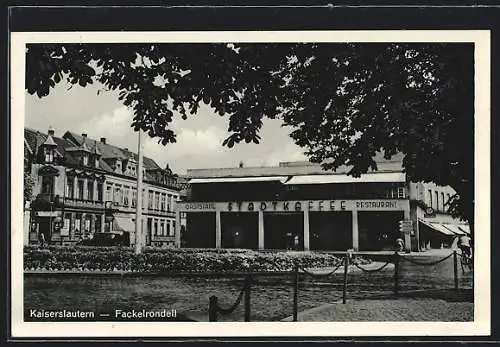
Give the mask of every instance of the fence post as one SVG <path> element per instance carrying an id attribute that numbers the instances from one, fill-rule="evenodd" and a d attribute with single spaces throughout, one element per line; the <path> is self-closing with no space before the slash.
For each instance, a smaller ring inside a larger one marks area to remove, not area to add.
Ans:
<path id="1" fill-rule="evenodd" d="M 397 297 L 399 293 L 399 265 L 400 257 L 398 252 L 396 251 L 394 254 L 394 293 Z"/>
<path id="2" fill-rule="evenodd" d="M 293 301 L 293 320 L 294 322 L 298 321 L 298 299 L 299 279 L 299 267 L 297 263 L 294 270 L 295 272 L 294 286 Z"/>
<path id="3" fill-rule="evenodd" d="M 454 270 L 454 289 L 457 290 L 459 289 L 458 276 L 458 260 L 456 248 L 453 252 Z"/>
<path id="4" fill-rule="evenodd" d="M 245 282 L 244 303 L 244 319 L 245 323 L 250 321 L 251 307 L 250 297 L 251 285 L 252 278 L 250 274 L 245 277 Z"/>
<path id="5" fill-rule="evenodd" d="M 344 261 L 344 272 L 343 291 L 343 298 L 342 300 L 343 304 L 346 304 L 347 292 L 348 273 L 349 259 L 349 253 L 346 253 Z"/>
<path id="6" fill-rule="evenodd" d="M 209 307 L 208 311 L 209 318 L 209 322 L 217 322 L 217 314 L 218 298 L 214 295 L 209 298 Z"/>

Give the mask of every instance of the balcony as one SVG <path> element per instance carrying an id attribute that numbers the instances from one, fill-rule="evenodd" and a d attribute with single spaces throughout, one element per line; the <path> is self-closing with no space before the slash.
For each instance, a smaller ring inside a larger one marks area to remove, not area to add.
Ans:
<path id="1" fill-rule="evenodd" d="M 104 202 L 102 201 L 96 201 L 79 199 L 69 198 L 66 197 L 62 199 L 64 206 L 68 207 L 79 208 L 80 208 L 104 209 Z"/>

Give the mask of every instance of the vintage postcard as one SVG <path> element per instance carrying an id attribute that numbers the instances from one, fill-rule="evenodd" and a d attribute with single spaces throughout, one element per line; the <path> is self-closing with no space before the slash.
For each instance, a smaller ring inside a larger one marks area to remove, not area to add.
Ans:
<path id="1" fill-rule="evenodd" d="M 402 31 L 94 32 L 11 32 L 11 191 L 12 195 L 11 264 L 11 325 L 13 338 L 131 337 L 454 336 L 490 335 L 490 32 L 474 30 Z"/>

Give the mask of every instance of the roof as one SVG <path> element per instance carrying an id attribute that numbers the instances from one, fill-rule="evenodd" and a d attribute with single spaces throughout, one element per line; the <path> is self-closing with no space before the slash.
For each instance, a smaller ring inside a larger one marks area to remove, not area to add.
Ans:
<path id="1" fill-rule="evenodd" d="M 75 146 L 75 143 L 67 139 L 54 136 L 52 138 L 57 146 L 55 149 L 58 154 L 62 157 L 64 164 L 73 165 L 78 165 L 78 162 L 68 150 Z M 48 135 L 35 130 L 28 128 L 24 128 L 24 136 L 26 141 L 35 154 L 38 152 L 38 147 L 46 141 Z M 112 171 L 111 167 L 101 159 L 100 162 L 100 169 L 107 171 Z"/>
<path id="2" fill-rule="evenodd" d="M 229 177 L 284 176 L 318 175 L 347 174 L 350 168 L 346 166 L 341 166 L 335 171 L 324 171 L 320 164 L 316 164 L 308 162 L 286 162 L 276 166 L 241 167 L 225 168 L 187 169 L 187 176 L 191 178 L 206 178 Z M 388 160 L 379 155 L 374 158 L 377 164 L 377 170 L 368 172 L 403 172 L 402 164 L 403 154 L 397 154 Z"/>
<path id="3" fill-rule="evenodd" d="M 120 159 L 125 160 L 132 158 L 137 161 L 139 156 L 135 153 L 127 150 L 107 143 L 105 144 L 97 140 L 87 137 L 85 139 L 80 135 L 73 132 L 67 131 L 64 135 L 65 138 L 73 140 L 77 145 L 81 145 L 84 141 L 91 149 L 94 145 L 101 153 L 103 159 L 112 159 L 116 158 Z M 143 165 L 146 170 L 151 169 L 160 168 L 158 164 L 152 159 L 145 156 L 143 156 Z"/>

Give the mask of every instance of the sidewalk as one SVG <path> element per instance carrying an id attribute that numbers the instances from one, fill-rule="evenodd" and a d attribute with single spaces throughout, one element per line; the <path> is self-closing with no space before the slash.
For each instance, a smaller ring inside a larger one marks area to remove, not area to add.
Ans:
<path id="1" fill-rule="evenodd" d="M 403 298 L 399 299 L 367 300 L 348 301 L 345 305 L 339 302 L 329 304 L 325 304 L 315 308 L 298 313 L 298 321 L 342 322 L 379 321 L 429 321 L 444 322 L 467 321 L 473 321 L 474 317 L 474 304 L 469 302 L 449 302 L 439 299 L 427 299 L 429 298 L 415 299 Z M 287 317 L 281 321 L 289 322 L 294 319 L 291 317 Z"/>

